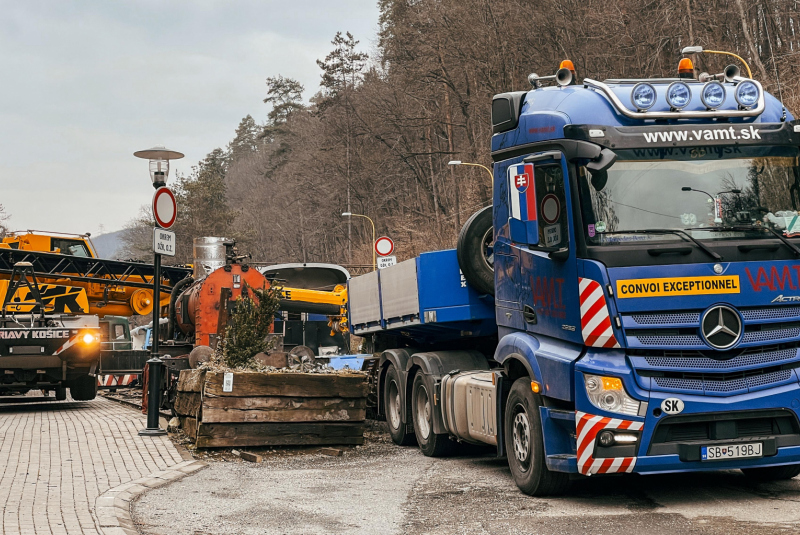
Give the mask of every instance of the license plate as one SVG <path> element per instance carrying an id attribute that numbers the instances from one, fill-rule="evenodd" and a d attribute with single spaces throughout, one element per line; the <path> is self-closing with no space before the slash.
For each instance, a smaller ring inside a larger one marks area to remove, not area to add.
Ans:
<path id="1" fill-rule="evenodd" d="M 762 443 L 748 443 L 746 444 L 722 445 L 701 447 L 701 459 L 705 461 L 722 460 L 744 458 L 762 457 Z"/>

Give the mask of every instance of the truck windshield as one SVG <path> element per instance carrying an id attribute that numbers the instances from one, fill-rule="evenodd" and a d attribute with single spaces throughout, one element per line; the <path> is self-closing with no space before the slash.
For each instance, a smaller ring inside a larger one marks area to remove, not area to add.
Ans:
<path id="1" fill-rule="evenodd" d="M 770 229 L 790 237 L 800 234 L 800 173 L 798 169 L 798 150 L 790 147 L 689 147 L 681 148 L 617 150 L 618 161 L 605 172 L 594 173 L 583 167 L 578 168 L 584 229 L 588 245 L 599 245 L 659 241 L 678 241 L 684 238 L 666 229 L 682 230 L 697 240 L 753 239 L 775 238 Z"/>

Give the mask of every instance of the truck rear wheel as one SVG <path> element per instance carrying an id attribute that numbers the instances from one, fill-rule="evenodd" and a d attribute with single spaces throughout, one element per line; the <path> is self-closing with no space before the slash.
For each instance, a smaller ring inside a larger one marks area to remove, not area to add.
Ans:
<path id="1" fill-rule="evenodd" d="M 521 491 L 532 496 L 542 496 L 562 494 L 570 487 L 569 474 L 549 471 L 546 466 L 541 422 L 540 417 L 541 397 L 532 392 L 530 378 L 522 377 L 514 382 L 508 397 L 504 418 L 504 433 L 506 452 L 510 468 L 515 482 Z"/>
<path id="2" fill-rule="evenodd" d="M 385 378 L 383 391 L 384 395 L 384 404 L 387 423 L 391 437 L 394 443 L 401 446 L 413 445 L 415 437 L 413 433 L 407 432 L 407 428 L 402 419 L 402 389 L 398 372 L 394 365 L 390 365 L 387 371 Z"/>
<path id="3" fill-rule="evenodd" d="M 70 383 L 70 394 L 73 399 L 77 401 L 87 401 L 95 398 L 98 390 L 97 383 L 97 378 L 88 375 L 77 378 Z"/>
<path id="4" fill-rule="evenodd" d="M 431 457 L 437 457 L 446 455 L 452 451 L 455 444 L 447 434 L 435 434 L 433 428 L 433 417 L 434 405 L 432 392 L 428 392 L 422 373 L 416 373 L 412 388 L 412 406 L 414 429 L 418 444 L 424 455 Z"/>
<path id="5" fill-rule="evenodd" d="M 741 469 L 742 473 L 749 478 L 756 481 L 763 482 L 786 480 L 794 478 L 800 474 L 800 464 L 770 467 Z"/>
<path id="6" fill-rule="evenodd" d="M 457 244 L 457 255 L 459 266 L 467 282 L 482 294 L 494 295 L 494 264 L 492 206 L 488 206 L 473 214 L 463 227 L 460 232 Z"/>

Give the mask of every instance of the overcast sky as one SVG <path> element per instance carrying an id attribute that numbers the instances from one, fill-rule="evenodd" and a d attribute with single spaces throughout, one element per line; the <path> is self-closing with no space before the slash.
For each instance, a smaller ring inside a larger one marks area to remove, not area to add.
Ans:
<path id="1" fill-rule="evenodd" d="M 66 1 L 0 0 L 0 161 L 0 202 L 11 216 L 11 229 L 41 229 L 68 232 L 107 232 L 120 229 L 153 197 L 146 162 L 133 157 L 132 152 L 159 144 L 186 154 L 186 158 L 173 163 L 173 168 L 185 173 L 211 150 L 229 143 L 240 120 L 249 113 L 261 124 L 267 115 L 265 78 L 279 74 L 298 79 L 305 85 L 307 99 L 318 89 L 320 72 L 315 60 L 328 54 L 336 31 L 351 31 L 361 42 L 360 48 L 371 53 L 376 37 L 378 17 L 377 0 L 191 0 Z"/>

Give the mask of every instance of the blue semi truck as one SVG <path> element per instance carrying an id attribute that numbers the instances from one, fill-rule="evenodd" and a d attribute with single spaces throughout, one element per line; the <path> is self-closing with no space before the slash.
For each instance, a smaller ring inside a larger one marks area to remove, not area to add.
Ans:
<path id="1" fill-rule="evenodd" d="M 686 73 L 671 79 L 576 80 L 568 67 L 549 77 L 530 76 L 531 90 L 495 95 L 492 104 L 493 205 L 475 214 L 462 229 L 457 250 L 431 252 L 349 281 L 351 333 L 367 338 L 368 351 L 380 354 L 377 378 L 379 413 L 385 416 L 395 444 L 417 444 L 426 456 L 445 456 L 459 442 L 491 445 L 508 460 L 516 485 L 528 495 L 564 493 L 574 478 L 626 472 L 643 474 L 737 469 L 758 480 L 788 479 L 800 474 L 800 216 L 800 125 L 777 99 L 732 67 L 717 75 Z"/>

